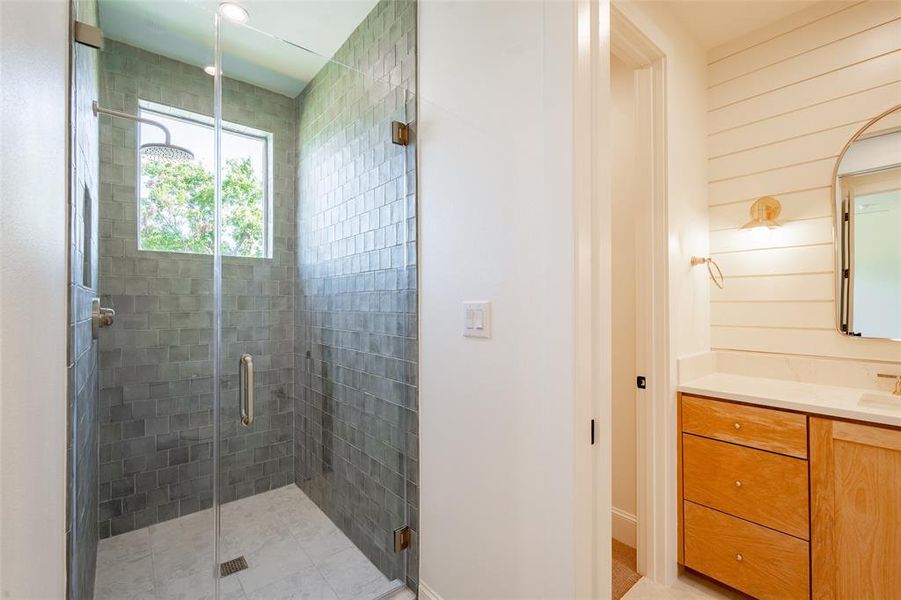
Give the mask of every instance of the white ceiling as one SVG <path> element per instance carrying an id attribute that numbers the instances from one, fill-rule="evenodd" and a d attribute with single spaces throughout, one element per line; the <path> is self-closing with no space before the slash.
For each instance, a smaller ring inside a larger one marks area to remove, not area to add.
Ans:
<path id="1" fill-rule="evenodd" d="M 821 2 L 821 0 L 651 0 L 651 3 L 659 6 L 672 15 L 704 49 L 710 49 Z"/>
<path id="2" fill-rule="evenodd" d="M 223 71 L 226 75 L 294 98 L 338 49 L 376 4 L 378 0 L 238 0 L 249 11 L 250 18 L 245 27 L 224 21 L 222 31 Z M 186 63 L 202 67 L 213 63 L 213 17 L 220 0 L 99 0 L 101 25 L 105 37 L 130 44 Z"/>
<path id="3" fill-rule="evenodd" d="M 378 0 L 237 0 L 251 15 L 246 27 L 226 22 L 223 27 L 223 69 L 226 75 L 292 97 L 296 96 L 343 43 L 376 4 Z M 213 15 L 221 0 L 99 0 L 102 27 L 105 36 L 178 60 L 202 67 L 213 63 Z M 823 1 L 839 4 L 842 0 L 636 0 L 656 5 L 669 14 L 705 49 L 712 48 Z"/>

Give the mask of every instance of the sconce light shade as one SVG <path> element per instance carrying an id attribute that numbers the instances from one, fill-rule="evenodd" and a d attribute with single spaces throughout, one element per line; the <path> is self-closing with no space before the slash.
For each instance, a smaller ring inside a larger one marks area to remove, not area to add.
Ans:
<path id="1" fill-rule="evenodd" d="M 781 211 L 781 204 L 777 199 L 771 196 L 765 196 L 756 200 L 750 207 L 750 211 L 751 220 L 742 226 L 741 229 L 753 229 L 763 227 L 771 229 L 781 227 L 781 223 L 777 219 Z"/>

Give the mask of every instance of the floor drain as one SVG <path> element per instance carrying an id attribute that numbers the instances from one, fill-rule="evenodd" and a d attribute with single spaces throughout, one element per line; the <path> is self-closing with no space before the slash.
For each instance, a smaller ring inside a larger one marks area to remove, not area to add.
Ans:
<path id="1" fill-rule="evenodd" d="M 225 577 L 248 568 L 247 562 L 244 556 L 240 556 L 240 557 L 221 563 L 220 568 L 220 576 Z"/>

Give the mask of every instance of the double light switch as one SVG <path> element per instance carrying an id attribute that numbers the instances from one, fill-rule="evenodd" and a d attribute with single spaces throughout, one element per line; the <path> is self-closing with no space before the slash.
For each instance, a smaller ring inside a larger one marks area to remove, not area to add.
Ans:
<path id="1" fill-rule="evenodd" d="M 491 320 L 490 315 L 491 303 L 486 301 L 472 301 L 463 303 L 464 311 L 464 328 L 463 335 L 466 337 L 490 338 L 491 334 L 490 325 Z"/>

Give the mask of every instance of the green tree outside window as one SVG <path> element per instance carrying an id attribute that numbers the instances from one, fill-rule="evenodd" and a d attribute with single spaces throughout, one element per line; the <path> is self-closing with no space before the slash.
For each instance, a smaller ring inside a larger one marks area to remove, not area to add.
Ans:
<path id="1" fill-rule="evenodd" d="M 142 173 L 147 194 L 140 199 L 141 233 L 141 249 L 146 250 L 213 254 L 214 240 L 214 174 L 197 163 L 178 163 L 157 159 L 142 160 Z M 222 189 L 222 213 L 221 250 L 223 255 L 251 257 L 262 257 L 264 252 L 263 200 L 264 190 L 261 177 L 256 173 L 249 158 L 228 160 L 223 168 Z"/>

